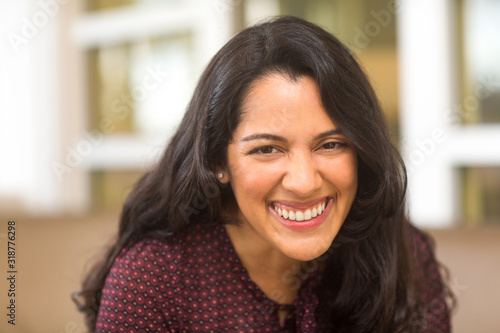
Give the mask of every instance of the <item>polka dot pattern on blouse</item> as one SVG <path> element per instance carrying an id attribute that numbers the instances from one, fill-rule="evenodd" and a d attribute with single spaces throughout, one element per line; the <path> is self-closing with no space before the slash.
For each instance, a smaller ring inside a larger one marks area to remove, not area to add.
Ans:
<path id="1" fill-rule="evenodd" d="M 318 298 L 314 291 L 320 280 L 318 270 L 313 271 L 301 284 L 297 298 L 293 304 L 284 306 L 288 311 L 284 326 L 279 325 L 278 310 L 282 306 L 269 299 L 250 278 L 246 270 L 241 263 L 223 226 L 203 226 L 199 224 L 193 226 L 186 232 L 167 239 L 147 238 L 124 249 L 117 258 L 109 273 L 103 290 L 96 328 L 96 332 L 245 332 L 253 333 L 270 332 L 328 332 L 332 330 L 327 327 L 328 309 L 323 306 L 318 306 Z M 443 298 L 439 293 L 441 285 L 431 285 L 435 279 L 440 283 L 440 276 L 425 276 L 421 277 L 433 287 L 428 289 L 425 297 L 430 300 Z M 417 237 L 415 251 L 427 256 L 426 260 L 433 262 L 435 267 L 431 267 L 432 274 L 439 274 L 434 260 L 424 239 Z M 438 318 L 428 317 L 433 321 L 446 325 L 447 310 Z"/>

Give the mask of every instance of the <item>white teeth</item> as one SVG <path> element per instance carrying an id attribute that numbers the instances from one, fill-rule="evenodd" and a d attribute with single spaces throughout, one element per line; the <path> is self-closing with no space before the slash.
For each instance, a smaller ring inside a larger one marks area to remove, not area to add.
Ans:
<path id="1" fill-rule="evenodd" d="M 303 221 L 304 219 L 304 213 L 300 211 L 297 211 L 295 215 L 296 215 L 296 221 Z"/>
<path id="2" fill-rule="evenodd" d="M 306 211 L 288 211 L 284 209 L 279 208 L 275 205 L 274 208 L 278 215 L 288 220 L 301 222 L 302 221 L 307 221 L 313 218 L 322 214 L 326 207 L 326 202 L 322 202 L 324 203 L 319 204 L 315 207 L 311 209 L 307 209 Z"/>

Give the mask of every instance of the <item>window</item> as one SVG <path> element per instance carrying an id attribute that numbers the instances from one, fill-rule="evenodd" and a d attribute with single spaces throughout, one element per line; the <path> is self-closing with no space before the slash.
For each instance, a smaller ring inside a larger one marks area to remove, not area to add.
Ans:
<path id="1" fill-rule="evenodd" d="M 231 32 L 233 10 L 229 6 L 220 7 L 217 3 L 200 0 L 185 1 L 123 0 L 89 1 L 76 24 L 75 31 L 77 42 L 82 48 L 86 64 L 87 82 L 83 100 L 87 101 L 85 131 L 93 134 L 97 142 L 84 161 L 85 173 L 89 180 L 90 186 L 91 207 L 98 209 L 120 209 L 124 198 L 124 194 L 147 166 L 157 160 L 169 138 L 173 134 L 185 111 L 197 81 L 207 62 L 229 37 Z"/>
<path id="2" fill-rule="evenodd" d="M 500 2 L 491 0 L 460 0 L 458 7 L 458 23 L 461 29 L 461 39 L 459 44 L 461 49 L 460 75 L 461 79 L 461 98 L 463 106 L 461 117 L 462 124 L 473 126 L 489 126 L 500 123 L 500 40 L 497 36 L 500 36 Z M 482 163 L 478 165 L 468 163 L 460 169 L 460 175 L 462 191 L 462 203 L 464 220 L 469 224 L 500 222 L 500 167 L 494 163 Z M 489 142 L 492 150 L 499 151 L 496 147 L 500 142 L 493 140 Z"/>

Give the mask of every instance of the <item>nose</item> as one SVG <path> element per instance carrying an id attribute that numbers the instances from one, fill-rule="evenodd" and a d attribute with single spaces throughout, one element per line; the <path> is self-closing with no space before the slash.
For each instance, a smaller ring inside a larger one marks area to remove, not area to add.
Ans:
<path id="1" fill-rule="evenodd" d="M 309 151 L 308 153 L 298 154 L 289 157 L 288 164 L 286 168 L 286 172 L 282 180 L 282 184 L 283 188 L 294 193 L 295 194 L 302 197 L 308 197 L 321 187 L 322 181 L 321 175 L 313 158 Z"/>

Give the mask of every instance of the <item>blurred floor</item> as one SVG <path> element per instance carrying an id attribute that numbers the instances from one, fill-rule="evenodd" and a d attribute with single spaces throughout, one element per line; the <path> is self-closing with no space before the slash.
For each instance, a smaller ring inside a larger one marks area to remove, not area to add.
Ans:
<path id="1" fill-rule="evenodd" d="M 49 219 L 17 218 L 17 234 L 18 296 L 17 300 L 18 306 L 16 326 L 7 325 L 3 309 L 1 313 L 0 332 L 25 333 L 86 333 L 82 318 L 70 298 L 71 293 L 79 288 L 83 273 L 87 269 L 92 257 L 96 257 L 101 253 L 104 246 L 113 236 L 117 226 L 117 216 L 109 214 L 82 218 L 61 218 Z M 7 304 L 5 279 L 2 277 L 0 284 L 0 308 L 5 309 L 3 304 Z M 2 272 L 6 271 L 4 261 L 4 244 L 5 239 L 1 239 L 0 266 Z M 3 217 L 0 221 L 0 234 L 6 232 L 7 219 Z"/>
<path id="2" fill-rule="evenodd" d="M 500 299 L 500 225 L 472 229 L 468 228 L 460 228 L 449 230 L 433 230 L 429 231 L 436 241 L 436 252 L 439 261 L 449 268 L 450 276 L 450 284 L 457 298 L 458 304 L 453 316 L 454 332 L 459 333 L 479 332 L 484 333 L 500 333 L 500 308 L 498 300 Z"/>
<path id="3" fill-rule="evenodd" d="M 0 332 L 45 333 L 81 333 L 85 332 L 82 318 L 71 301 L 70 294 L 79 288 L 79 283 L 92 257 L 96 258 L 115 232 L 117 225 L 117 214 L 103 214 L 84 218 L 59 218 L 51 219 L 17 218 L 17 239 L 18 289 L 16 326 L 7 325 L 5 310 L 1 310 Z M 429 232 L 435 237 L 438 257 L 451 271 L 451 284 L 458 298 L 458 306 L 453 318 L 455 333 L 479 332 L 484 333 L 500 333 L 500 317 L 497 301 L 500 297 L 500 228 L 469 229 L 435 230 Z M 6 272 L 6 235 L 8 218 L 0 218 L 0 270 Z M 7 302 L 7 278 L 2 278 L 0 284 L 0 308 L 5 309 Z"/>

